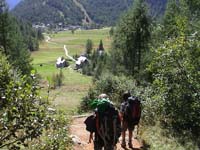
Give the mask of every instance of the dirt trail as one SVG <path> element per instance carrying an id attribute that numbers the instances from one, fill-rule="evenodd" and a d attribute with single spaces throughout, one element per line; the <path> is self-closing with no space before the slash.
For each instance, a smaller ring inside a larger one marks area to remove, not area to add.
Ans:
<path id="1" fill-rule="evenodd" d="M 45 36 L 45 40 L 47 43 L 54 44 L 58 44 L 49 40 L 51 40 L 50 36 L 44 34 Z"/>
<path id="2" fill-rule="evenodd" d="M 63 48 L 65 52 L 65 54 L 66 56 L 73 61 L 76 61 L 73 57 L 69 55 L 68 50 L 65 44 Z M 45 40 L 47 43 L 56 44 L 58 43 L 50 41 L 51 40 L 50 36 L 46 35 L 45 36 L 46 39 Z"/>
<path id="3" fill-rule="evenodd" d="M 73 61 L 76 61 L 73 57 L 68 54 L 68 51 L 66 45 L 64 45 L 64 49 L 65 53 L 66 56 Z"/>
<path id="4" fill-rule="evenodd" d="M 88 144 L 87 141 L 88 143 L 89 135 L 89 131 L 88 133 L 85 129 L 85 124 L 83 123 L 86 118 L 87 117 L 77 117 L 79 118 L 74 118 L 72 124 L 70 128 L 70 131 L 71 135 L 72 135 L 78 138 L 79 144 L 74 144 L 74 145 L 73 149 L 76 150 L 91 150 L 95 149 L 93 147 L 93 143 Z M 140 147 L 142 147 L 141 143 L 136 139 L 133 139 L 133 144 L 134 150 L 140 150 Z M 117 150 L 124 150 L 123 147 L 122 149 L 119 142 L 117 145 Z M 121 137 L 119 141 L 121 142 Z M 127 150 L 129 150 L 128 148 Z"/>

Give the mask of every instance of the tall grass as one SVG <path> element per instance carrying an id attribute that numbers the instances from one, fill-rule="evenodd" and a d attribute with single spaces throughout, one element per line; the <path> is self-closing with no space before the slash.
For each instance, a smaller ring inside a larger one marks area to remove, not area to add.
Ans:
<path id="1" fill-rule="evenodd" d="M 191 138 L 186 137 L 188 136 L 182 137 L 176 137 L 173 132 L 169 133 L 169 130 L 163 129 L 159 123 L 158 125 L 158 123 L 153 126 L 149 125 L 147 127 L 147 125 L 140 127 L 139 132 L 140 130 L 140 138 L 144 139 L 143 140 L 144 147 L 147 147 L 147 149 L 152 150 L 198 150 L 198 146 L 196 144 L 195 146 L 195 141 L 192 141 Z"/>

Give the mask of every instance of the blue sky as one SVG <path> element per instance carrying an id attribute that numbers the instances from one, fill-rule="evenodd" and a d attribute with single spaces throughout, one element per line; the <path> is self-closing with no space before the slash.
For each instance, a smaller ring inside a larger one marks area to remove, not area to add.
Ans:
<path id="1" fill-rule="evenodd" d="M 6 0 L 6 1 L 8 4 L 10 9 L 15 8 L 13 7 L 17 5 L 15 4 L 18 4 L 20 0 Z"/>

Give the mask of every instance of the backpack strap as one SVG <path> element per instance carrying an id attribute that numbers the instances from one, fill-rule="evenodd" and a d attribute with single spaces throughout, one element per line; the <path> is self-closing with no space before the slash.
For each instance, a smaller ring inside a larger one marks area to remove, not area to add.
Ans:
<path id="1" fill-rule="evenodd" d="M 96 114 L 96 125 L 97 133 L 100 134 L 99 119 L 99 115 L 97 111 Z"/>
<path id="2" fill-rule="evenodd" d="M 117 117 L 113 120 L 113 124 L 114 134 L 113 145 L 117 144 L 115 143 L 117 138 L 118 138 L 117 135 L 117 121 L 119 120 L 121 124 L 122 119 L 119 112 L 117 112 Z"/>

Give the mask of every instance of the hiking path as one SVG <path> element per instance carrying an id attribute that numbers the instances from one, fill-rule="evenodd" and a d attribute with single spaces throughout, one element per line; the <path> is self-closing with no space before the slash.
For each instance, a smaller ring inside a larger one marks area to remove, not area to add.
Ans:
<path id="1" fill-rule="evenodd" d="M 72 123 L 70 127 L 70 135 L 74 144 L 73 145 L 73 149 L 76 150 L 94 150 L 93 145 L 93 141 L 92 143 L 88 143 L 89 137 L 89 132 L 86 131 L 84 121 L 86 118 L 86 116 L 81 116 L 77 117 L 73 117 Z M 142 145 L 140 141 L 134 138 L 133 137 L 133 150 L 143 150 L 141 149 Z M 121 136 L 117 145 L 117 150 L 124 150 L 124 149 L 120 147 L 122 146 L 120 145 L 121 141 Z M 132 149 L 128 148 L 125 150 L 132 150 Z M 128 138 L 125 139 L 128 140 Z"/>

